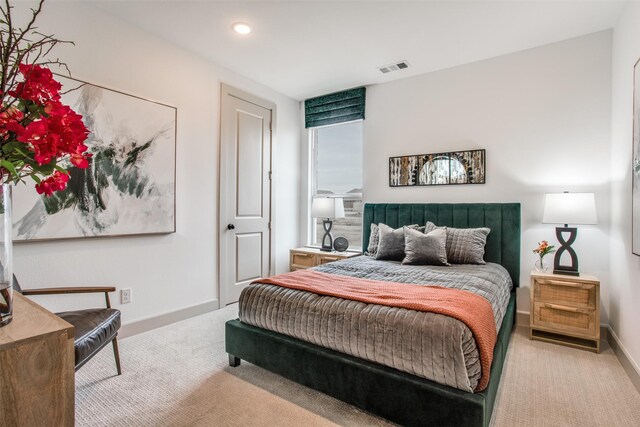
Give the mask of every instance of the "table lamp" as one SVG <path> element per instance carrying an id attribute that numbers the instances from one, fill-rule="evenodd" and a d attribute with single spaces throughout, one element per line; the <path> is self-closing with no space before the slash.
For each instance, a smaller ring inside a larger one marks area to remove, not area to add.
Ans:
<path id="1" fill-rule="evenodd" d="M 315 218 L 323 218 L 323 227 L 325 231 L 322 241 L 321 251 L 333 251 L 333 238 L 330 232 L 332 228 L 332 223 L 331 219 L 341 218 L 345 218 L 343 200 L 342 198 L 333 198 L 325 197 L 323 198 L 314 198 L 312 202 L 311 212 L 311 216 Z"/>
<path id="2" fill-rule="evenodd" d="M 560 244 L 560 248 L 555 252 L 553 274 L 562 274 L 566 275 L 579 276 L 578 263 L 577 255 L 571 246 L 575 242 L 577 235 L 577 227 L 569 227 L 569 224 L 597 224 L 597 219 L 595 203 L 595 198 L 593 193 L 573 193 L 566 192 L 562 193 L 549 193 L 545 194 L 544 212 L 542 223 L 564 224 L 564 227 L 556 227 L 556 236 Z M 560 262 L 561 257 L 565 251 L 569 254 L 571 261 L 571 265 L 561 265 Z M 569 233 L 568 239 L 565 240 L 562 234 L 564 231 Z"/>

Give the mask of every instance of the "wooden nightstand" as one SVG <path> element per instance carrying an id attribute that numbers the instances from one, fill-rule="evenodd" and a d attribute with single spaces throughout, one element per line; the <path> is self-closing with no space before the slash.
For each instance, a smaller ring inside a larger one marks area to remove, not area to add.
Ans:
<path id="1" fill-rule="evenodd" d="M 551 342 L 596 352 L 600 351 L 600 282 L 596 277 L 583 275 L 573 276 L 532 272 L 531 277 L 531 295 L 530 338 L 543 341 Z"/>
<path id="2" fill-rule="evenodd" d="M 304 269 L 339 260 L 361 255 L 360 253 L 350 252 L 325 252 L 315 248 L 298 248 L 290 250 L 290 270 L 293 271 L 301 269 Z"/>

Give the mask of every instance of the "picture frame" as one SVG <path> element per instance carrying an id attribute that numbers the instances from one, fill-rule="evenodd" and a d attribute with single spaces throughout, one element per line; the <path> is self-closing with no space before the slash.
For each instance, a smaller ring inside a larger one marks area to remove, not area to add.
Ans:
<path id="1" fill-rule="evenodd" d="M 85 143 L 93 157 L 88 170 L 69 167 L 70 179 L 66 189 L 47 196 L 38 195 L 28 184 L 15 186 L 13 194 L 14 221 L 13 228 L 14 241 L 19 242 L 65 239 L 175 233 L 177 110 L 178 108 L 66 76 L 55 76 L 63 86 L 61 101 L 82 116 L 90 133 Z"/>
<path id="2" fill-rule="evenodd" d="M 486 149 L 478 149 L 414 155 L 389 157 L 389 187 L 403 187 L 445 185 L 481 184 L 486 184 Z"/>

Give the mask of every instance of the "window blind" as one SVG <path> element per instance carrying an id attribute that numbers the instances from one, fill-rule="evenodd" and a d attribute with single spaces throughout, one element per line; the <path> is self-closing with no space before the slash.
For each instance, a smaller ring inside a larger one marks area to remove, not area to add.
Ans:
<path id="1" fill-rule="evenodd" d="M 365 118 L 365 97 L 366 87 L 361 87 L 305 100 L 305 128 L 314 127 L 351 121 Z"/>

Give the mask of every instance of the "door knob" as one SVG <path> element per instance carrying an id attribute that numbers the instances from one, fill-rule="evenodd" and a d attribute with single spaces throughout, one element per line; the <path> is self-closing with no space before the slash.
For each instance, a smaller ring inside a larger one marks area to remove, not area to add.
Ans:
<path id="1" fill-rule="evenodd" d="M 227 227 L 228 230 L 232 230 L 235 229 L 235 225 L 233 224 L 228 224 Z"/>

